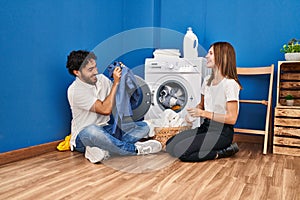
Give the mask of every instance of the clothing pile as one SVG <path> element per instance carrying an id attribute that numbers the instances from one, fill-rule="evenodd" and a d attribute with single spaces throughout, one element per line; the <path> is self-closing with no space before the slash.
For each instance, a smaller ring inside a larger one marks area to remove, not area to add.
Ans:
<path id="1" fill-rule="evenodd" d="M 70 150 L 70 141 L 71 135 L 67 135 L 64 140 L 59 143 L 57 147 L 57 150 L 62 151 L 66 151 Z"/>
<path id="2" fill-rule="evenodd" d="M 162 89 L 159 93 L 159 101 L 164 107 L 168 109 L 177 110 L 181 109 L 184 105 L 184 97 L 182 97 L 183 93 L 181 89 L 180 88 L 172 87 L 168 85 L 164 85 Z"/>
<path id="3" fill-rule="evenodd" d="M 160 118 L 156 119 L 149 120 L 145 120 L 149 126 L 150 128 L 149 137 L 153 137 L 155 134 L 154 128 L 157 127 L 176 127 L 187 126 L 187 123 L 184 118 L 180 117 L 180 115 L 181 114 L 177 113 L 171 109 L 166 109 L 160 116 Z"/>

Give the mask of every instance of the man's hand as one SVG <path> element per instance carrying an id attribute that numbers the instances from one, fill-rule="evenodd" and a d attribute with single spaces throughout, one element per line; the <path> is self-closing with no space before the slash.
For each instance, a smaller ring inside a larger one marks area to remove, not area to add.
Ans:
<path id="1" fill-rule="evenodd" d="M 119 84 L 121 77 L 122 69 L 120 67 L 116 67 L 113 72 L 113 76 L 114 82 L 115 84 Z"/>

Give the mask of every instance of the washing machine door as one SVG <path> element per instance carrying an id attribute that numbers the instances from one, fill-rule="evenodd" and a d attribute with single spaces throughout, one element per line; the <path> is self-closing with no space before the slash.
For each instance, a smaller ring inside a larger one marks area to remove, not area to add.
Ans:
<path id="1" fill-rule="evenodd" d="M 132 107 L 133 114 L 132 119 L 133 121 L 137 121 L 142 119 L 148 111 L 150 109 L 151 103 L 151 94 L 150 89 L 146 82 L 140 77 L 136 75 L 135 76 L 136 80 L 138 85 L 140 89 L 142 94 L 138 102 L 135 107 Z"/>
<path id="2" fill-rule="evenodd" d="M 171 109 L 178 113 L 179 112 L 183 109 L 184 109 L 188 101 L 188 92 L 186 86 L 183 85 L 182 82 L 175 80 L 170 79 L 163 82 L 158 88 L 156 92 L 156 101 L 161 110 L 170 109 Z"/>
<path id="3" fill-rule="evenodd" d="M 191 108 L 196 106 L 200 101 L 200 97 L 201 79 L 199 78 L 199 74 L 164 74 L 149 74 L 152 76 L 148 76 L 147 83 L 149 85 L 151 92 L 151 106 L 150 110 L 146 113 L 145 118 L 146 120 L 155 119 L 161 118 L 162 114 L 166 109 L 170 109 L 174 111 L 180 115 L 183 119 L 187 113 L 187 108 Z"/>

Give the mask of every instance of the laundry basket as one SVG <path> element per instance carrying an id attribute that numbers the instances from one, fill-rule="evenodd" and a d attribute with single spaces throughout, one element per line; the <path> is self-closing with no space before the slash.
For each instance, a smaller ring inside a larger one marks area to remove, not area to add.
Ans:
<path id="1" fill-rule="evenodd" d="M 165 150 L 166 148 L 166 143 L 168 139 L 182 131 L 186 130 L 191 129 L 191 126 L 182 126 L 178 127 L 155 127 L 154 130 L 155 132 L 154 139 L 158 141 L 162 144 L 162 149 Z"/>

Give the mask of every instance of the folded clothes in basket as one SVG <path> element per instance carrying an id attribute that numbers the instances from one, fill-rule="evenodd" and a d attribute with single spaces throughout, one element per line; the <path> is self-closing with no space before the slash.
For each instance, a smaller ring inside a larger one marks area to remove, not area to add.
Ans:
<path id="1" fill-rule="evenodd" d="M 155 135 L 154 131 L 154 127 L 176 127 L 187 126 L 187 124 L 186 120 L 177 113 L 174 111 L 170 109 L 166 109 L 160 116 L 160 118 L 155 119 L 145 120 L 145 123 L 146 121 L 150 128 L 150 130 L 149 137 L 153 137 Z"/>
<path id="2" fill-rule="evenodd" d="M 184 118 L 182 117 L 180 117 L 180 115 L 171 109 L 166 109 L 161 115 L 161 117 L 157 123 L 157 126 L 160 127 L 177 127 L 186 125 L 186 122 Z"/>
<path id="3" fill-rule="evenodd" d="M 172 137 L 177 134 L 185 130 L 191 129 L 191 126 L 182 126 L 180 127 L 155 127 L 154 130 L 155 134 L 153 138 L 154 139 L 158 141 L 162 144 L 162 149 L 165 150 L 166 146 L 166 142 Z"/>

